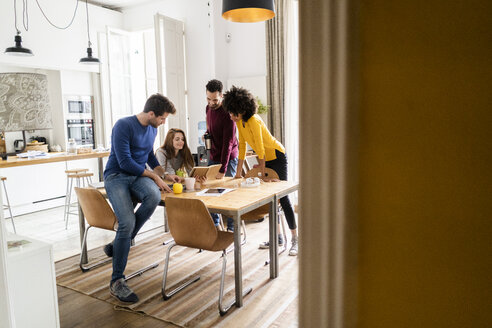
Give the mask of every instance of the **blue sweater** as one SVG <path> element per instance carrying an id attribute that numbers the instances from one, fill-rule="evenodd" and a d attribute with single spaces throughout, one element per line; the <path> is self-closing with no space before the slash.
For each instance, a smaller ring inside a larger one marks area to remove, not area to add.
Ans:
<path id="1" fill-rule="evenodd" d="M 111 151 L 104 173 L 104 178 L 114 173 L 123 173 L 136 176 L 141 176 L 145 168 L 147 162 L 152 169 L 159 165 L 153 151 L 153 145 L 158 130 L 150 125 L 145 127 L 141 125 L 136 116 L 132 116 L 123 118 L 117 121 L 112 130 L 111 143 Z"/>

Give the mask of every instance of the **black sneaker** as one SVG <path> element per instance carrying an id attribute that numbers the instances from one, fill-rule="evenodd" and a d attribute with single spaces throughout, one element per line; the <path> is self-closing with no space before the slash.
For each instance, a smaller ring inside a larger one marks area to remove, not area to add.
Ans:
<path id="1" fill-rule="evenodd" d="M 124 278 L 120 278 L 120 279 L 110 283 L 110 291 L 111 295 L 115 297 L 122 302 L 129 303 L 135 303 L 139 301 L 139 299 L 137 295 L 129 288 Z"/>
<path id="2" fill-rule="evenodd" d="M 281 247 L 282 247 L 284 243 L 283 236 L 284 235 L 279 234 L 278 237 L 278 246 Z M 269 241 L 265 242 L 264 242 L 259 245 L 259 249 L 269 249 Z"/>
<path id="3" fill-rule="evenodd" d="M 109 257 L 113 257 L 113 242 L 112 242 L 108 244 L 103 247 L 103 250 L 105 254 Z"/>

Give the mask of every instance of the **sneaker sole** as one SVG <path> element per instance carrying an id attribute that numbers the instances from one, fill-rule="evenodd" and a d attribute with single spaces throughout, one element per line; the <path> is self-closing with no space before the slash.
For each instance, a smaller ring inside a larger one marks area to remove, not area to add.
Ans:
<path id="1" fill-rule="evenodd" d="M 115 298 L 119 301 L 123 303 L 132 304 L 136 303 L 140 300 L 138 299 L 135 301 L 126 301 L 122 300 L 119 298 L 114 294 L 110 291 L 110 295 Z"/>

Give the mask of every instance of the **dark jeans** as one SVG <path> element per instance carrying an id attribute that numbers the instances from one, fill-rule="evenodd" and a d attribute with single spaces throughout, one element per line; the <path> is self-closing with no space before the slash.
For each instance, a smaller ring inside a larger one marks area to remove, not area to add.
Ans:
<path id="1" fill-rule="evenodd" d="M 286 154 L 276 150 L 276 160 L 266 161 L 265 164 L 266 167 L 274 170 L 278 175 L 280 180 L 287 181 L 287 169 L 288 165 L 287 158 Z M 295 220 L 294 212 L 289 197 L 285 196 L 280 199 L 280 203 L 286 218 L 288 225 L 291 230 L 296 229 L 297 227 Z"/>
<path id="2" fill-rule="evenodd" d="M 228 165 L 227 171 L 225 172 L 225 176 L 230 177 L 235 177 L 238 161 L 237 157 L 229 160 Z M 228 216 L 227 221 L 227 229 L 231 231 L 235 230 L 234 229 L 234 223 L 232 218 Z M 220 218 L 218 214 L 216 213 L 211 213 L 212 218 L 216 227 L 217 226 L 219 225 Z M 208 164 L 211 165 L 217 164 L 221 164 L 220 162 L 216 162 L 212 160 L 210 160 Z"/>

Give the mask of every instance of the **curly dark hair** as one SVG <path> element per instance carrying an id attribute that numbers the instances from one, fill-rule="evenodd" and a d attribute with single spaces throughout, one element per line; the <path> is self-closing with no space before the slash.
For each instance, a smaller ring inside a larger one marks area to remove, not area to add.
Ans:
<path id="1" fill-rule="evenodd" d="M 174 104 L 166 97 L 158 93 L 157 93 L 150 96 L 147 100 L 145 104 L 143 112 L 150 112 L 150 111 L 154 112 L 155 116 L 161 116 L 165 113 L 175 114 L 176 110 Z"/>
<path id="2" fill-rule="evenodd" d="M 247 122 L 253 115 L 257 113 L 257 102 L 254 96 L 246 89 L 234 86 L 229 90 L 224 95 L 222 106 L 226 111 L 235 115 L 241 114 L 243 122 Z"/>
<path id="3" fill-rule="evenodd" d="M 222 94 L 223 86 L 222 82 L 216 79 L 213 79 L 209 81 L 206 86 L 206 90 L 212 93 L 217 92 L 217 91 Z"/>

